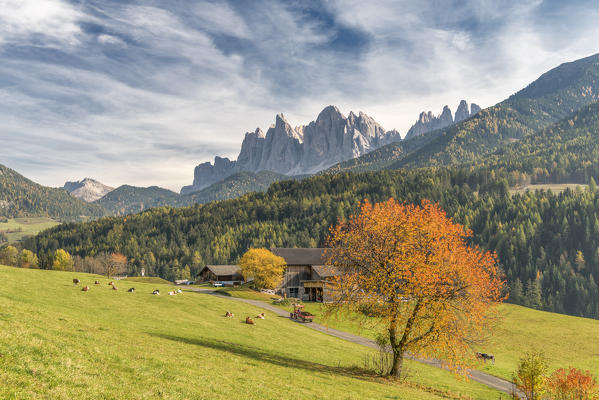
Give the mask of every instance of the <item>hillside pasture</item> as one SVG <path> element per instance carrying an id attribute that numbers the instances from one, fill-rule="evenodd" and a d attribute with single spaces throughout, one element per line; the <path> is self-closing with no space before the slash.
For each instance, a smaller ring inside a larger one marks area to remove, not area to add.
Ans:
<path id="1" fill-rule="evenodd" d="M 59 224 L 57 221 L 46 217 L 25 217 L 21 218 L 17 218 L 7 219 L 7 222 L 0 222 L 0 233 L 4 233 L 8 240 L 8 242 L 12 244 L 21 240 L 27 236 L 32 236 L 46 229 L 48 229 Z"/>
<path id="2" fill-rule="evenodd" d="M 474 382 L 459 381 L 447 371 L 411 362 L 408 366 L 409 376 L 407 382 L 395 382 L 376 377 L 362 368 L 365 359 L 373 350 L 313 330 L 268 312 L 265 320 L 256 320 L 256 325 L 245 325 L 245 316 L 254 316 L 264 310 L 218 296 L 188 292 L 173 297 L 166 294 L 175 286 L 156 283 L 117 281 L 118 290 L 112 290 L 105 277 L 80 273 L 22 269 L 0 266 L 0 383 L 0 398 L 31 399 L 44 398 L 63 399 L 263 399 L 310 398 L 343 399 L 498 399 L 501 394 Z M 232 311 L 236 318 L 224 318 L 225 311 Z M 161 296 L 151 295 L 153 289 L 160 289 Z M 82 280 L 78 286 L 73 285 L 73 277 Z M 91 286 L 88 292 L 80 291 L 83 285 Z M 127 293 L 128 287 L 136 287 L 135 293 Z"/>
<path id="3" fill-rule="evenodd" d="M 599 343 L 596 339 L 599 332 L 599 321 L 596 320 L 541 311 L 510 304 L 502 304 L 500 308 L 501 320 L 495 331 L 491 335 L 486 345 L 482 346 L 478 351 L 495 355 L 495 365 L 489 362 L 478 365 L 477 369 L 502 378 L 509 380 L 516 369 L 520 357 L 525 353 L 532 350 L 541 351 L 546 355 L 551 370 L 563 367 L 573 366 L 585 370 L 590 370 L 595 376 L 599 378 Z M 361 327 L 356 323 L 347 318 L 331 318 L 327 321 L 323 320 L 323 307 L 321 303 L 305 303 L 306 310 L 316 315 L 315 321 L 336 329 L 352 333 L 369 338 L 374 339 L 376 334 L 374 330 Z M 290 306 L 284 308 L 290 311 Z"/>
<path id="4" fill-rule="evenodd" d="M 567 183 L 563 184 L 531 184 L 510 188 L 510 194 L 521 194 L 527 191 L 533 191 L 539 190 L 550 191 L 556 194 L 560 193 L 568 189 L 574 191 L 578 189 L 585 190 L 588 185 L 583 184 L 571 183 Z"/>

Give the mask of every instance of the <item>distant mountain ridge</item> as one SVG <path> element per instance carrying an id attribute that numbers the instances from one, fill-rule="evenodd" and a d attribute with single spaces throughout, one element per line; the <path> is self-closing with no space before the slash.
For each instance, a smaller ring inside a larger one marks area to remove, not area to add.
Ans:
<path id="1" fill-rule="evenodd" d="M 278 114 L 274 124 L 265 133 L 260 129 L 246 133 L 238 158 L 232 161 L 227 158 L 215 157 L 214 164 L 207 162 L 199 165 L 195 168 L 193 185 L 182 188 L 181 193 L 188 194 L 206 187 L 238 172 L 246 171 L 251 172 L 268 171 L 288 175 L 312 174 L 340 162 L 354 158 L 392 142 L 401 140 L 401 134 L 395 130 L 387 131 L 372 118 L 361 112 L 357 115 L 351 112 L 346 118 L 336 106 L 328 106 L 321 111 L 316 120 L 304 125 L 293 128 L 282 114 Z"/>
<path id="2" fill-rule="evenodd" d="M 69 181 L 64 184 L 63 188 L 73 196 L 88 202 L 92 202 L 99 199 L 115 189 L 90 178 L 86 178 L 80 181 Z"/>
<path id="3" fill-rule="evenodd" d="M 469 106 L 465 100 L 461 100 L 455 114 L 455 119 L 452 115 L 451 109 L 446 105 L 445 105 L 441 114 L 435 116 L 431 111 L 425 112 L 423 111 L 416 122 L 408 131 L 404 139 L 408 139 L 419 136 L 431 131 L 444 128 L 454 123 L 460 122 L 476 114 L 482 110 L 477 104 L 473 103 Z"/>

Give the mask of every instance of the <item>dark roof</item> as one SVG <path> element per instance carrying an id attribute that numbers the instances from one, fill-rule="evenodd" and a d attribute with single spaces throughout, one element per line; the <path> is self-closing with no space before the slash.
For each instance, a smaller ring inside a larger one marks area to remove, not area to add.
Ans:
<path id="1" fill-rule="evenodd" d="M 225 276 L 241 274 L 241 270 L 239 266 L 237 265 L 208 265 L 204 268 L 207 268 L 213 273 L 218 276 Z"/>
<path id="2" fill-rule="evenodd" d="M 322 265 L 326 264 L 326 260 L 323 248 L 272 248 L 272 252 L 276 255 L 284 258 L 287 265 Z"/>
<path id="3" fill-rule="evenodd" d="M 337 268 L 333 266 L 324 266 L 320 265 L 318 266 L 314 265 L 316 266 L 312 266 L 312 268 L 319 276 L 323 278 L 336 276 L 340 275 L 341 271 Z"/>

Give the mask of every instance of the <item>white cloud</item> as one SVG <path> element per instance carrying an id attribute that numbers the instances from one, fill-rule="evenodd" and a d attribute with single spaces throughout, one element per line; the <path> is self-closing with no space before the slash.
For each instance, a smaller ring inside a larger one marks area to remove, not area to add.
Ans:
<path id="1" fill-rule="evenodd" d="M 74 45 L 78 43 L 77 37 L 80 33 L 80 29 L 76 21 L 82 16 L 74 7 L 60 0 L 0 0 L 0 44 L 28 39 L 35 35 L 40 37 L 49 44 L 63 44 Z"/>

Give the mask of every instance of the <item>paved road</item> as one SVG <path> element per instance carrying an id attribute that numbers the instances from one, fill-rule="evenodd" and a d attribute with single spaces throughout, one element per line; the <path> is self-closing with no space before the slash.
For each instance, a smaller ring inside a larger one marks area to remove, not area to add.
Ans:
<path id="1" fill-rule="evenodd" d="M 341 331 L 334 329 L 313 322 L 303 324 L 304 326 L 351 342 L 372 348 L 378 349 L 376 343 L 372 340 L 346 332 Z M 512 395 L 513 387 L 511 382 L 477 370 L 469 370 L 470 375 L 470 379 L 494 389 Z M 229 296 L 220 295 L 209 289 L 191 288 L 192 291 L 217 296 L 221 298 L 246 303 L 272 312 L 279 316 L 289 317 L 289 312 L 263 301 L 246 299 Z M 441 368 L 443 368 L 440 362 L 436 360 L 424 359 L 420 359 L 408 357 L 419 362 Z"/>

